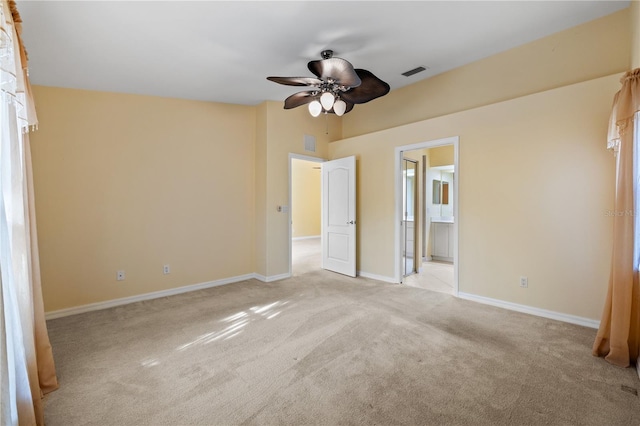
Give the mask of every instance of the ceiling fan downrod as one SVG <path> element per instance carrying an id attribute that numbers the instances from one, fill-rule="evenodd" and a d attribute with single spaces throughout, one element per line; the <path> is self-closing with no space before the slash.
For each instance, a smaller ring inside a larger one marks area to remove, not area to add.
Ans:
<path id="1" fill-rule="evenodd" d="M 321 55 L 322 59 L 327 59 L 332 58 L 334 52 L 333 51 L 333 50 L 328 49 L 323 51 L 322 50 Z"/>

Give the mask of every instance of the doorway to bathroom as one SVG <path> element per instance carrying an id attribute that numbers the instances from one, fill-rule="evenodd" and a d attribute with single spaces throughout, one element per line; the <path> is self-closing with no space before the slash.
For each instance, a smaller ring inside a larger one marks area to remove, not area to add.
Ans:
<path id="1" fill-rule="evenodd" d="M 458 137 L 448 138 L 399 147 L 396 148 L 396 250 L 396 279 L 403 284 L 456 295 L 458 291 L 458 178 Z"/>

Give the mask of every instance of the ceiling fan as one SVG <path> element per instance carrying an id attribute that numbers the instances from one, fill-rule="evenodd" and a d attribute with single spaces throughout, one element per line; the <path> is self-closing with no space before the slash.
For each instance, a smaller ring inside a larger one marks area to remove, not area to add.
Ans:
<path id="1" fill-rule="evenodd" d="M 321 54 L 322 60 L 313 60 L 308 63 L 308 69 L 318 78 L 308 77 L 267 77 L 268 80 L 284 85 L 297 86 L 311 86 L 310 90 L 299 92 L 288 97 L 284 103 L 284 109 L 291 109 L 302 105 L 309 104 L 309 113 L 316 118 L 321 112 L 332 113 L 340 116 L 352 110 L 355 104 L 362 104 L 387 94 L 390 90 L 390 86 L 369 71 L 362 69 L 354 69 L 351 63 L 341 58 L 333 57 L 333 50 L 323 50 Z"/>

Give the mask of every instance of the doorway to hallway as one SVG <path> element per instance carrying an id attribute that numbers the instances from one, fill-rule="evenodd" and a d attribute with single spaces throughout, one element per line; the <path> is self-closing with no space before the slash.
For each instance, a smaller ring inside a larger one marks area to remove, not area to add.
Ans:
<path id="1" fill-rule="evenodd" d="M 290 154 L 290 215 L 291 219 L 290 228 L 290 275 L 295 276 L 321 269 L 322 265 L 321 228 L 321 163 L 325 161 L 319 158 Z"/>

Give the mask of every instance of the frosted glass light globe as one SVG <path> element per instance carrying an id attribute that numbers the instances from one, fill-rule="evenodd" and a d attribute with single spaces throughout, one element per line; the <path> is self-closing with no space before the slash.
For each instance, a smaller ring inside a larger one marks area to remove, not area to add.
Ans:
<path id="1" fill-rule="evenodd" d="M 333 109 L 334 111 L 337 116 L 341 116 L 345 113 L 347 105 L 346 104 L 343 100 L 339 99 L 333 104 Z"/>
<path id="2" fill-rule="evenodd" d="M 331 110 L 332 107 L 334 103 L 335 99 L 333 94 L 328 92 L 326 92 L 321 95 L 320 100 L 321 103 L 323 108 L 327 111 Z"/>
<path id="3" fill-rule="evenodd" d="M 314 117 L 318 117 L 322 111 L 322 106 L 320 102 L 316 100 L 313 100 L 308 106 L 310 114 Z"/>

